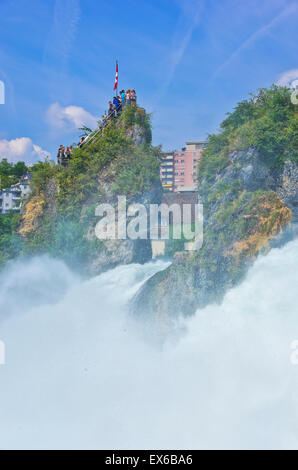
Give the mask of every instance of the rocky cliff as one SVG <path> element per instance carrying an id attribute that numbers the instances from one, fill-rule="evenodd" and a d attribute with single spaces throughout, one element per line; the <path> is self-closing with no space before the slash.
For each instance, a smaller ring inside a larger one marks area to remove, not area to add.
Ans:
<path id="1" fill-rule="evenodd" d="M 139 202 L 145 205 L 161 202 L 162 193 L 159 178 L 160 149 L 151 146 L 151 133 L 150 118 L 142 108 L 132 106 L 126 108 L 118 120 L 109 124 L 102 136 L 74 151 L 74 155 L 68 168 L 60 169 L 51 162 L 40 163 L 33 168 L 33 192 L 23 211 L 19 232 L 23 243 L 22 254 L 38 254 L 46 252 L 63 259 L 68 263 L 89 275 L 95 275 L 120 264 L 143 263 L 151 259 L 152 254 L 150 240 L 99 240 L 95 234 L 95 226 L 99 219 L 95 214 L 95 210 L 98 205 L 107 203 L 116 208 L 119 195 L 126 197 L 128 203 Z"/>
<path id="2" fill-rule="evenodd" d="M 199 165 L 199 199 L 204 207 L 204 243 L 200 250 L 192 252 L 179 251 L 184 245 L 183 240 L 170 244 L 169 252 L 174 258 L 170 268 L 153 276 L 142 288 L 134 300 L 132 307 L 134 312 L 152 318 L 170 318 L 179 314 L 190 315 L 208 303 L 221 300 L 227 289 L 240 282 L 251 264 L 258 255 L 297 236 L 298 212 L 297 180 L 298 146 L 298 107 L 291 103 L 289 89 L 273 86 L 240 103 L 224 121 L 218 134 L 211 135 Z M 143 263 L 151 259 L 151 240 L 99 240 L 94 232 L 98 219 L 95 211 L 98 204 L 108 203 L 115 207 L 119 195 L 125 196 L 128 203 L 139 202 L 147 206 L 161 201 L 161 187 L 159 179 L 160 149 L 151 145 L 151 128 L 148 115 L 141 108 L 127 107 L 119 120 L 108 126 L 103 136 L 76 150 L 68 168 L 60 169 L 52 162 L 40 163 L 33 168 L 33 193 L 24 208 L 21 221 L 14 217 L 8 220 L 0 240 L 0 246 L 5 248 L 5 256 L 0 258 L 3 263 L 16 256 L 46 253 L 64 260 L 73 267 L 90 276 L 121 264 L 137 262 Z"/>
<path id="3" fill-rule="evenodd" d="M 202 248 L 195 252 L 176 252 L 171 266 L 163 272 L 159 272 L 148 281 L 137 295 L 132 306 L 134 312 L 153 318 L 169 318 L 179 314 L 190 315 L 200 308 L 211 302 L 220 301 L 226 291 L 241 280 L 258 254 L 266 252 L 272 246 L 278 246 L 297 235 L 298 209 L 298 151 L 297 142 L 298 130 L 297 107 L 291 104 L 289 93 L 286 89 L 274 87 L 269 90 L 262 90 L 248 101 L 240 103 L 235 110 L 223 123 L 219 134 L 210 136 L 209 145 L 203 156 L 199 169 L 199 198 L 204 207 L 204 242 Z"/>

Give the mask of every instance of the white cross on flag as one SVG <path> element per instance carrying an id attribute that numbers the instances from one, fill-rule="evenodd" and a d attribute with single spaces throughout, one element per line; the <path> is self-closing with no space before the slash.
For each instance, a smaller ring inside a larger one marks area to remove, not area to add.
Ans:
<path id="1" fill-rule="evenodd" d="M 116 73 L 115 80 L 114 89 L 115 91 L 118 87 L 118 60 L 116 63 Z"/>

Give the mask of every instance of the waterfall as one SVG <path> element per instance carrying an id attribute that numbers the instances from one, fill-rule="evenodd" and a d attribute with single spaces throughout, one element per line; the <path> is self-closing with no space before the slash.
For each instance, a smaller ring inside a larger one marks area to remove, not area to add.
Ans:
<path id="1" fill-rule="evenodd" d="M 162 347 L 157 347 L 142 334 L 142 326 L 129 315 L 129 301 L 148 277 L 168 266 L 163 260 L 145 264 L 122 266 L 86 281 L 73 273 L 60 261 L 45 257 L 11 263 L 0 276 L 0 342 L 5 345 L 5 365 L 0 365 L 0 447 L 4 449 L 90 448 L 119 449 L 156 448 L 184 449 L 233 448 L 298 448 L 298 369 L 294 342 L 298 339 L 298 241 L 294 241 L 279 249 L 274 249 L 266 256 L 259 257 L 242 284 L 227 293 L 221 305 L 210 305 L 191 318 L 178 320 Z"/>

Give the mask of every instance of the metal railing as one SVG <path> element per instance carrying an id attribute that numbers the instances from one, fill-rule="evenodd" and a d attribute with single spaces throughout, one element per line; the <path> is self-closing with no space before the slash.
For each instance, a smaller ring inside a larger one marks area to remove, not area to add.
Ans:
<path id="1" fill-rule="evenodd" d="M 117 118 L 121 115 L 122 109 L 122 103 L 119 103 L 119 104 L 118 108 L 113 109 L 104 120 L 105 124 L 101 126 L 98 130 L 94 131 L 94 133 L 90 133 L 82 143 L 79 147 L 83 147 L 86 143 L 91 144 L 98 135 L 102 136 L 105 128 L 106 128 L 109 122 L 113 119 Z"/>
<path id="2" fill-rule="evenodd" d="M 123 102 L 120 102 L 118 108 L 113 109 L 107 116 L 104 120 L 105 124 L 103 125 L 98 129 L 89 134 L 79 147 L 79 148 L 85 145 L 86 144 L 91 144 L 98 135 L 100 134 L 100 138 L 103 134 L 105 129 L 110 121 L 116 118 L 117 119 L 121 114 L 123 110 L 123 108 L 127 103 L 125 103 L 123 107 L 122 103 Z M 137 100 L 135 97 L 135 100 L 131 100 L 130 103 L 135 105 L 137 104 Z"/>
<path id="3" fill-rule="evenodd" d="M 88 145 L 95 141 L 96 137 L 102 137 L 104 132 L 104 129 L 108 126 L 109 122 L 113 120 L 118 118 L 121 114 L 123 110 L 123 108 L 126 104 L 126 102 L 124 106 L 120 102 L 118 108 L 113 109 L 103 120 L 105 122 L 96 130 L 87 135 L 83 142 L 78 145 L 78 148 L 82 148 L 84 146 L 88 144 Z M 58 163 L 60 167 L 67 166 L 68 166 L 69 162 L 69 159 L 67 159 L 67 165 L 63 165 L 62 161 L 63 159 L 62 157 L 61 162 L 58 162 Z M 136 104 L 136 99 L 134 102 L 135 106 Z M 65 162 L 66 164 L 66 159 Z"/>

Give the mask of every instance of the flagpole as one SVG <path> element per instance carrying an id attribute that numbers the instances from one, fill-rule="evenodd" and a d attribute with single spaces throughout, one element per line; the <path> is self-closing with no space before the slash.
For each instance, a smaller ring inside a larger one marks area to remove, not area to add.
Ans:
<path id="1" fill-rule="evenodd" d="M 119 75 L 119 71 L 118 73 L 117 83 L 116 94 L 116 98 L 118 95 L 118 85 Z M 118 60 L 116 60 L 116 68 L 118 71 Z"/>

